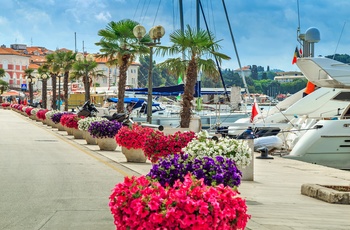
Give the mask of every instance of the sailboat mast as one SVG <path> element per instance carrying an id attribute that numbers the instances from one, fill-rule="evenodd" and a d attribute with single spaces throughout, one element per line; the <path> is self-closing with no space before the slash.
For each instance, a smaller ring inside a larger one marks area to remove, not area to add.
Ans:
<path id="1" fill-rule="evenodd" d="M 216 64 L 218 68 L 219 73 L 220 75 L 224 90 L 224 92 L 227 98 L 228 102 L 230 102 L 230 98 L 227 92 L 226 86 L 224 82 L 224 80 L 222 74 L 221 68 L 218 61 L 216 56 L 214 56 Z M 202 5 L 200 0 L 197 0 L 199 3 L 202 14 L 206 27 L 207 31 L 209 35 L 210 36 L 208 24 L 204 13 Z"/>
<path id="2" fill-rule="evenodd" d="M 231 25 L 229 20 L 226 7 L 225 2 L 226 1 L 222 0 L 223 5 L 227 22 L 228 24 L 231 37 L 234 47 L 236 56 L 239 66 L 241 73 L 242 78 L 244 86 L 246 89 L 247 94 L 248 96 L 248 100 L 250 97 L 249 90 L 246 82 L 245 77 L 241 64 L 237 49 L 234 37 L 232 31 Z"/>

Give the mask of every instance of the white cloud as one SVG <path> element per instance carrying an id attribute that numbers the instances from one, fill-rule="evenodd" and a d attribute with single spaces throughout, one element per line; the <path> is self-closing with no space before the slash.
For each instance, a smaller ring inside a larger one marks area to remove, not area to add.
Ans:
<path id="1" fill-rule="evenodd" d="M 99 14 L 95 15 L 95 18 L 100 21 L 109 22 L 111 19 L 112 18 L 110 13 L 108 11 L 106 12 L 100 12 Z"/>

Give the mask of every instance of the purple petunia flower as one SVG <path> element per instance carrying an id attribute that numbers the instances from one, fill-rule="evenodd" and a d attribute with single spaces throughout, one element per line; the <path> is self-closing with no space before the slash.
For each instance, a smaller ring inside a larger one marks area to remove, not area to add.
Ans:
<path id="1" fill-rule="evenodd" d="M 203 179 L 205 184 L 213 186 L 221 184 L 232 187 L 240 185 L 242 173 L 238 169 L 234 161 L 231 159 L 220 156 L 216 156 L 215 158 L 208 157 L 200 158 L 192 158 L 185 154 L 174 154 L 162 159 L 156 164 L 155 163 L 147 176 L 151 177 L 151 178 L 156 180 L 164 187 L 168 185 L 171 186 L 178 180 L 183 181 L 186 174 L 190 172 L 193 175 L 198 179 Z"/>

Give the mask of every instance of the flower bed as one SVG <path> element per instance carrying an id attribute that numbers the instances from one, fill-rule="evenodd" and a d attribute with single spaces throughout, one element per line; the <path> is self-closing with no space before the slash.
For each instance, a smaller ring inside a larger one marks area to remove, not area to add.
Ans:
<path id="1" fill-rule="evenodd" d="M 98 138 L 114 138 L 115 136 L 121 128 L 122 127 L 122 123 L 116 121 L 102 120 L 103 121 L 98 121 L 92 122 L 88 130 L 88 131 L 93 137 Z"/>
<path id="2" fill-rule="evenodd" d="M 33 108 L 31 107 L 26 107 L 25 112 L 28 116 L 31 116 L 31 112 Z"/>
<path id="3" fill-rule="evenodd" d="M 92 122 L 104 120 L 108 120 L 106 118 L 98 117 L 87 117 L 85 118 L 84 118 L 78 121 L 78 126 L 79 130 L 85 131 L 89 131 L 88 130 Z"/>
<path id="4" fill-rule="evenodd" d="M 200 133 L 196 134 L 196 138 L 189 142 L 187 146 L 183 148 L 183 151 L 194 157 L 205 157 L 209 156 L 210 157 L 223 156 L 234 160 L 237 165 L 246 166 L 250 164 L 252 158 L 251 153 L 252 150 L 249 147 L 246 141 L 233 139 L 226 137 L 220 137 L 217 141 L 212 139 L 208 139 L 209 134 L 205 131 L 201 131 Z"/>
<path id="5" fill-rule="evenodd" d="M 143 151 L 144 149 L 145 154 L 148 158 L 153 163 L 157 162 L 160 158 L 167 156 L 171 154 L 176 154 L 180 153 L 183 148 L 195 137 L 195 133 L 190 131 L 188 132 L 177 132 L 171 135 L 166 135 L 160 131 L 154 131 L 148 135 L 145 141 Z"/>
<path id="6" fill-rule="evenodd" d="M 65 121 L 65 126 L 69 128 L 78 129 L 78 121 L 82 119 L 83 118 L 79 117 L 75 114 L 70 114 L 72 115 L 67 115 L 67 119 Z M 64 117 L 65 116 L 62 116 L 62 120 Z"/>
<path id="7" fill-rule="evenodd" d="M 2 103 L 1 105 L 2 107 L 7 109 L 8 108 L 10 107 L 10 103 Z"/>
<path id="8" fill-rule="evenodd" d="M 154 130 L 150 128 L 144 127 L 141 126 L 135 123 L 131 126 L 133 127 L 125 126 L 124 126 L 120 129 L 115 137 L 117 144 L 128 149 L 142 149 L 144 146 L 146 139 Z"/>
<path id="9" fill-rule="evenodd" d="M 222 157 L 222 156 L 198 158 L 189 157 L 189 154 L 177 154 L 173 155 L 170 155 L 162 159 L 160 159 L 158 163 L 153 165 L 153 166 L 149 173 L 147 174 L 150 178 L 155 179 L 164 187 L 168 185 L 171 186 L 178 180 L 183 181 L 186 174 L 190 173 L 198 179 L 203 179 L 204 184 L 214 186 L 221 184 L 225 186 L 235 187 L 239 186 L 241 179 L 242 174 L 237 168 L 234 161 L 231 159 Z"/>
<path id="10" fill-rule="evenodd" d="M 40 120 L 44 121 L 46 118 L 46 113 L 49 111 L 46 109 L 41 109 L 36 113 L 36 117 Z"/>
<path id="11" fill-rule="evenodd" d="M 56 124 L 60 123 L 61 117 L 65 114 L 73 114 L 69 112 L 62 112 L 58 111 L 52 115 L 51 120 Z"/>
<path id="12" fill-rule="evenodd" d="M 202 180 L 198 180 L 189 174 L 184 177 L 184 181 L 176 181 L 172 187 L 163 187 L 159 182 L 148 179 L 144 176 L 139 177 L 125 178 L 124 182 L 116 185 L 110 197 L 110 201 L 109 205 L 114 218 L 114 223 L 118 229 L 244 229 L 248 220 L 250 217 L 247 213 L 247 207 L 244 200 L 238 196 L 238 192 L 229 187 L 225 187 L 221 185 L 213 187 L 205 185 Z"/>

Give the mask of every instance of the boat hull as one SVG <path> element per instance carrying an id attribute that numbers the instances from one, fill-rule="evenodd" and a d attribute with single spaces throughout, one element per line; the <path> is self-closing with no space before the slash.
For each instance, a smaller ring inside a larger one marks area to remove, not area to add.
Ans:
<path id="1" fill-rule="evenodd" d="M 350 169 L 350 120 L 321 120 L 314 125 L 312 129 L 308 130 L 297 143 L 292 150 L 290 154 L 285 157 L 315 164 L 318 164 L 340 169 Z"/>

